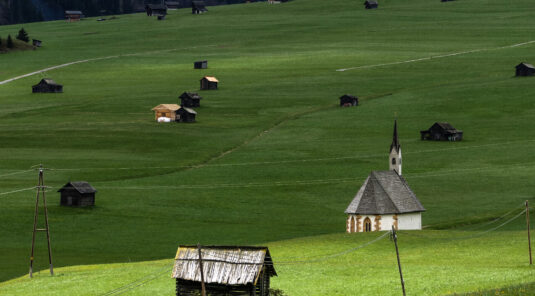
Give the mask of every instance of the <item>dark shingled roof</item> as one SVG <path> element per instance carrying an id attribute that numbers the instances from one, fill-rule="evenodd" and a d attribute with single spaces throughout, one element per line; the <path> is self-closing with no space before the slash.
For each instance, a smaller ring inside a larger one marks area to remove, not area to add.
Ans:
<path id="1" fill-rule="evenodd" d="M 72 188 L 76 189 L 79 193 L 83 194 L 88 193 L 94 193 L 98 191 L 87 182 L 83 181 L 79 181 L 77 182 L 69 182 L 60 189 L 57 191 L 60 192 L 68 188 Z"/>
<path id="2" fill-rule="evenodd" d="M 202 97 L 198 95 L 198 93 L 189 92 L 186 92 L 182 93 L 179 97 L 179 98 L 184 99 L 188 98 L 193 99 L 202 99 Z"/>
<path id="3" fill-rule="evenodd" d="M 372 171 L 354 198 L 345 211 L 346 214 L 398 214 L 414 212 L 423 212 L 425 209 L 408 185 L 403 177 L 399 175 L 394 171 Z"/>

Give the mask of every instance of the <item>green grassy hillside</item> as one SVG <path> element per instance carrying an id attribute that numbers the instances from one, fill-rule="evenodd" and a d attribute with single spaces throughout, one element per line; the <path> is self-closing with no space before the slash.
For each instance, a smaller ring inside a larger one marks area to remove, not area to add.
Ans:
<path id="1" fill-rule="evenodd" d="M 42 49 L 0 55 L 0 81 L 56 65 L 88 59 L 95 59 L 0 85 L 0 193 L 31 187 L 37 183 L 37 171 L 21 172 L 41 162 L 51 169 L 45 172 L 46 185 L 53 186 L 48 195 L 54 265 L 60 266 L 154 260 L 172 257 L 178 244 L 260 244 L 301 237 L 342 233 L 346 227 L 343 211 L 371 170 L 386 169 L 394 117 L 398 119 L 404 161 L 403 174 L 427 210 L 422 223 L 432 228 L 450 228 L 491 219 L 519 206 L 522 201 L 533 198 L 535 169 L 535 132 L 529 128 L 535 118 L 534 80 L 530 78 L 514 78 L 514 66 L 522 61 L 535 62 L 535 33 L 532 28 L 534 1 L 465 0 L 446 3 L 419 0 L 382 2 L 379 10 L 365 11 L 360 2 L 341 0 L 297 0 L 281 5 L 253 4 L 213 7 L 207 15 L 190 15 L 188 10 L 173 11 L 163 22 L 137 13 L 102 22 L 90 19 L 77 23 L 56 22 L 25 24 L 30 36 L 44 41 Z M 0 195 L 0 281 L 23 275 L 28 269 L 34 201 L 32 190 Z M 180 92 L 197 90 L 202 75 L 214 75 L 221 81 L 219 91 L 203 91 L 196 124 L 157 124 L 150 109 L 160 103 L 177 103 Z M 86 180 L 98 189 L 96 207 L 85 209 L 60 208 L 57 189 L 70 180 Z M 448 121 L 465 133 L 465 140 L 455 143 L 421 142 L 418 133 L 436 121 Z M 46 76 L 64 85 L 64 94 L 32 95 L 30 87 Z M 359 96 L 362 105 L 356 108 L 337 108 L 338 97 L 346 92 Z M 44 238 L 39 236 L 37 269 L 47 269 Z M 513 277 L 501 276 L 502 284 L 526 282 L 523 270 L 516 270 Z M 480 279 L 473 283 L 459 282 L 460 289 L 495 286 Z M 193 60 L 209 59 L 209 70 L 193 70 Z M 17 33 L 19 26 L 1 26 L 0 36 Z M 303 287 L 289 287 L 281 277 L 279 287 L 305 294 Z M 511 230 L 522 230 L 521 222 Z M 490 234 L 491 241 L 502 236 Z"/>

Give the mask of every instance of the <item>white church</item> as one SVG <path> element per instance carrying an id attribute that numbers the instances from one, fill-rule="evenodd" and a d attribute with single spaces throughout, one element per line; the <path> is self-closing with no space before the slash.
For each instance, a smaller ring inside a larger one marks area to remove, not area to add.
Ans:
<path id="1" fill-rule="evenodd" d="M 372 171 L 347 208 L 345 212 L 348 216 L 346 226 L 347 233 L 378 231 L 387 231 L 392 229 L 392 225 L 397 230 L 421 230 L 422 226 L 421 219 L 421 214 L 425 209 L 402 176 L 402 155 L 397 132 L 397 123 L 395 121 L 393 139 L 390 149 L 389 166 L 389 171 Z"/>

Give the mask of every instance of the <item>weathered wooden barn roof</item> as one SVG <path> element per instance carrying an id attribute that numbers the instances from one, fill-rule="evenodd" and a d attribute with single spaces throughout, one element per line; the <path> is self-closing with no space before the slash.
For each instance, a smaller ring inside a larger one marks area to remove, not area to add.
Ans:
<path id="1" fill-rule="evenodd" d="M 446 122 L 435 122 L 431 127 L 429 130 L 434 127 L 436 126 L 437 127 L 441 130 L 446 133 L 452 133 L 463 132 L 455 128 L 450 124 Z"/>
<path id="2" fill-rule="evenodd" d="M 198 93 L 188 92 L 183 92 L 179 97 L 179 98 L 184 99 L 188 98 L 193 99 L 202 99 L 202 98 Z"/>
<path id="3" fill-rule="evenodd" d="M 44 83 L 48 85 L 61 86 L 53 80 L 48 78 L 45 78 L 41 80 L 40 83 Z"/>
<path id="4" fill-rule="evenodd" d="M 520 64 L 516 66 L 516 68 L 525 67 L 533 69 L 535 69 L 535 67 L 531 64 L 525 63 L 524 62 L 520 63 Z"/>
<path id="5" fill-rule="evenodd" d="M 204 281 L 207 283 L 230 285 L 239 285 L 256 284 L 264 265 L 270 276 L 277 276 L 276 272 L 274 268 L 271 256 L 267 247 L 231 246 L 203 246 L 201 249 L 201 256 L 203 261 Z M 178 279 L 201 282 L 201 277 L 199 265 L 198 247 L 181 245 L 178 249 L 175 259 L 175 263 L 172 273 L 172 277 Z"/>
<path id="6" fill-rule="evenodd" d="M 89 193 L 94 193 L 98 191 L 87 182 L 83 181 L 78 181 L 76 182 L 69 182 L 57 191 L 60 192 L 68 188 L 73 188 L 82 194 Z"/>
<path id="7" fill-rule="evenodd" d="M 69 15 L 80 15 L 84 14 L 80 11 L 68 10 L 64 12 L 66 13 L 64 14 Z"/>
<path id="8" fill-rule="evenodd" d="M 176 104 L 160 104 L 152 109 L 153 111 L 160 110 L 166 110 L 175 111 L 181 108 L 180 107 L 180 106 Z"/>
<path id="9" fill-rule="evenodd" d="M 193 109 L 185 107 L 181 107 L 181 109 L 182 109 L 188 113 L 193 114 L 197 115 L 195 114 L 197 114 L 196 111 L 193 110 Z"/>
<path id="10" fill-rule="evenodd" d="M 387 171 L 372 171 L 354 198 L 345 211 L 346 214 L 398 214 L 414 212 L 421 212 L 425 210 L 416 196 L 410 188 L 403 177 L 399 175 L 393 170 Z"/>
<path id="11" fill-rule="evenodd" d="M 205 2 L 203 1 L 192 1 L 192 6 L 197 9 L 200 10 L 207 11 L 207 9 L 205 7 Z"/>
<path id="12" fill-rule="evenodd" d="M 202 78 L 205 79 L 211 82 L 219 82 L 217 79 L 217 78 L 210 76 L 206 76 Z"/>

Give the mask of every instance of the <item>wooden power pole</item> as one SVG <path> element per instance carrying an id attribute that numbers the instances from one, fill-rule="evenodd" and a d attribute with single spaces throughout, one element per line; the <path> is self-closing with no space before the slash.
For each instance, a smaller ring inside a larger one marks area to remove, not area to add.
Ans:
<path id="1" fill-rule="evenodd" d="M 203 268 L 203 264 L 201 252 L 201 247 L 199 243 L 198 246 L 197 244 L 198 250 L 199 263 L 201 282 L 201 288 L 202 296 L 206 296 L 206 292 L 205 285 Z"/>
<path id="2" fill-rule="evenodd" d="M 397 259 L 398 267 L 400 275 L 401 284 L 402 288 L 403 296 L 406 296 L 402 271 L 399 254 L 397 242 L 397 236 L 396 231 L 393 225 L 392 226 L 392 231 L 393 239 L 395 244 Z"/>
<path id="3" fill-rule="evenodd" d="M 532 258 L 531 244 L 530 233 L 530 228 L 529 209 L 529 203 L 527 199 L 525 203 L 526 207 L 526 217 L 527 229 L 528 243 L 529 257 L 530 265 L 534 264 L 533 263 Z"/>
<path id="4" fill-rule="evenodd" d="M 36 232 L 41 231 L 45 231 L 47 235 L 48 251 L 49 262 L 50 274 L 53 275 L 53 268 L 51 248 L 50 239 L 50 233 L 49 229 L 47 207 L 46 202 L 45 191 L 47 187 L 44 184 L 44 180 L 43 173 L 44 169 L 41 164 L 39 171 L 38 184 L 36 188 L 37 190 L 35 209 L 33 230 L 32 243 L 30 261 L 30 268 L 29 273 L 30 279 L 33 275 L 33 268 L 34 256 L 35 242 Z M 45 228 L 37 228 L 38 218 L 39 200 L 42 196 L 44 213 L 45 223 Z"/>

